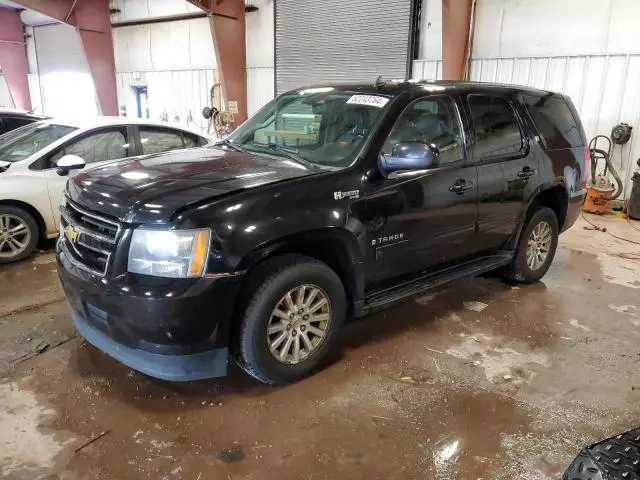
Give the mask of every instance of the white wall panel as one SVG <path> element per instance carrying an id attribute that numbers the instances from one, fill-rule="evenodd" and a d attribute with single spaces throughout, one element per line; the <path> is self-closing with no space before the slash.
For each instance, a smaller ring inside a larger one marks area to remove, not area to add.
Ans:
<path id="1" fill-rule="evenodd" d="M 440 58 L 442 49 L 442 0 L 422 0 L 421 26 L 420 35 L 419 58 Z"/>
<path id="2" fill-rule="evenodd" d="M 110 8 L 120 10 L 120 12 L 112 15 L 112 21 L 115 22 L 141 20 L 153 18 L 197 12 L 201 10 L 185 0 L 109 0 Z"/>
<path id="3" fill-rule="evenodd" d="M 247 68 L 256 68 L 269 67 L 273 68 L 274 64 L 274 20 L 273 16 L 274 0 L 251 1 L 251 3 L 258 7 L 258 12 L 247 12 L 246 17 L 246 61 Z"/>
<path id="4" fill-rule="evenodd" d="M 40 81 L 38 74 L 28 74 L 29 89 L 33 112 L 37 114 L 44 115 L 44 107 L 42 99 Z"/>
<path id="5" fill-rule="evenodd" d="M 274 67 L 267 68 L 247 68 L 248 113 L 252 115 L 268 102 L 274 98 L 275 87 L 274 82 Z"/>
<path id="6" fill-rule="evenodd" d="M 414 60 L 412 63 L 412 73 L 411 77 L 415 79 L 438 80 L 442 80 L 442 60 Z"/>
<path id="7" fill-rule="evenodd" d="M 216 69 L 215 52 L 209 24 L 206 18 L 195 19 L 113 28 L 116 72 L 138 71 L 143 72 L 148 71 Z"/>
<path id="8" fill-rule="evenodd" d="M 184 125 L 204 132 L 207 128 L 207 121 L 201 115 L 202 107 L 210 105 L 209 94 L 214 82 L 215 71 L 211 69 L 204 70 L 166 71 L 145 72 L 140 74 L 134 74 L 130 72 L 117 72 L 118 101 L 120 105 L 126 105 L 128 115 L 136 117 L 137 107 L 134 86 L 139 85 L 147 85 L 150 118 L 156 120 L 165 119 L 170 123 Z"/>
<path id="9" fill-rule="evenodd" d="M 7 84 L 4 75 L 0 75 L 0 108 L 14 108 L 14 103 Z"/>

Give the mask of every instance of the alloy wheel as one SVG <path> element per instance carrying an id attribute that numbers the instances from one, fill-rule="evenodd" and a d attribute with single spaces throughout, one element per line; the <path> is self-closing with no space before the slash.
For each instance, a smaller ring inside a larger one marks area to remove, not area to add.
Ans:
<path id="1" fill-rule="evenodd" d="M 23 252 L 29 245 L 31 238 L 31 232 L 26 222 L 21 218 L 15 215 L 9 214 L 0 214 L 0 258 L 12 258 L 17 256 Z"/>
<path id="2" fill-rule="evenodd" d="M 331 304 L 327 294 L 320 287 L 313 285 L 301 285 L 290 290 L 282 297 L 272 312 L 267 328 L 267 340 L 270 352 L 277 361 L 287 364 L 297 364 L 304 360 L 317 349 L 326 337 L 331 316 Z"/>
<path id="3" fill-rule="evenodd" d="M 552 237 L 552 229 L 548 222 L 542 221 L 535 226 L 530 235 L 528 240 L 528 244 L 526 252 L 526 256 L 527 264 L 531 271 L 535 271 L 542 267 L 548 257 L 551 245 Z"/>

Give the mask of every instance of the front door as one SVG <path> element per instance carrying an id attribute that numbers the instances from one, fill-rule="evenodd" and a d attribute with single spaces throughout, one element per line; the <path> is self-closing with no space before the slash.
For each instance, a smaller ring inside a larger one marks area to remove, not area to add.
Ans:
<path id="1" fill-rule="evenodd" d="M 67 180 L 83 170 L 71 171 L 67 176 L 58 176 L 55 166 L 57 161 L 65 155 L 71 154 L 81 157 L 86 163 L 86 168 L 95 167 L 114 160 L 121 159 L 135 155 L 135 145 L 130 139 L 129 131 L 126 126 L 116 126 L 114 127 L 102 128 L 88 132 L 72 139 L 48 155 L 45 164 L 45 176 L 54 218 L 58 218 L 58 210 L 65 188 Z"/>
<path id="2" fill-rule="evenodd" d="M 516 110 L 509 100 L 498 95 L 472 94 L 467 97 L 467 105 L 472 125 L 472 155 L 478 166 L 478 229 L 477 242 L 480 248 L 487 251 L 499 250 L 512 235 L 528 206 L 528 199 L 532 197 L 538 183 L 534 180 L 538 173 L 538 156 L 533 153 L 525 132 L 525 126 Z"/>
<path id="3" fill-rule="evenodd" d="M 440 95 L 420 98 L 412 103 L 400 114 L 385 143 L 382 153 L 391 154 L 393 147 L 399 142 L 420 142 L 435 146 L 440 152 L 439 161 L 433 169 L 392 174 L 372 183 L 366 198 L 366 223 L 368 244 L 367 275 L 368 287 L 376 286 L 391 278 L 443 266 L 470 255 L 474 252 L 473 240 L 476 221 L 477 178 L 476 167 L 468 164 L 464 147 L 464 140 L 458 107 L 451 97 Z"/>

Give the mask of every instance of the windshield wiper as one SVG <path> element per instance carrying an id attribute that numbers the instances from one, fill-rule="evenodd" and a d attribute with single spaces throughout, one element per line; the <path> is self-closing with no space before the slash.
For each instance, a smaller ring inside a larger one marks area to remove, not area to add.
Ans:
<path id="1" fill-rule="evenodd" d="M 299 155 L 297 149 L 290 148 L 274 143 L 269 143 L 260 145 L 272 150 L 283 153 L 286 157 L 295 161 L 311 169 L 317 169 L 318 167 L 304 159 Z"/>
<path id="2" fill-rule="evenodd" d="M 246 150 L 234 144 L 227 139 L 224 139 L 214 144 L 214 146 L 226 146 L 238 152 L 246 153 Z"/>

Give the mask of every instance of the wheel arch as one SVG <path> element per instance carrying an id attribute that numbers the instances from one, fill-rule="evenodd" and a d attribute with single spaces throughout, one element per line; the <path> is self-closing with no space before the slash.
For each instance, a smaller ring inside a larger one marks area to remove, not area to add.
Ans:
<path id="1" fill-rule="evenodd" d="M 364 279 L 363 262 L 358 242 L 354 234 L 341 228 L 324 228 L 279 238 L 259 246 L 245 255 L 239 263 L 237 269 L 250 271 L 266 260 L 276 255 L 293 254 L 299 254 L 313 258 L 326 264 L 336 273 L 343 283 L 348 302 L 351 306 L 354 301 L 362 297 L 364 290 Z"/>
<path id="2" fill-rule="evenodd" d="M 46 224 L 43 217 L 39 211 L 34 207 L 30 204 L 19 200 L 7 199 L 0 199 L 0 206 L 11 206 L 23 209 L 33 216 L 36 221 L 38 225 L 39 233 L 39 243 L 46 239 Z"/>
<path id="3" fill-rule="evenodd" d="M 517 248 L 521 233 L 527 223 L 528 220 L 536 209 L 542 206 L 550 208 L 554 211 L 558 220 L 559 233 L 563 231 L 566 224 L 568 209 L 568 190 L 564 184 L 561 182 L 556 184 L 540 188 L 530 199 L 525 213 L 521 220 L 515 233 L 508 242 L 506 247 L 508 250 Z"/>

